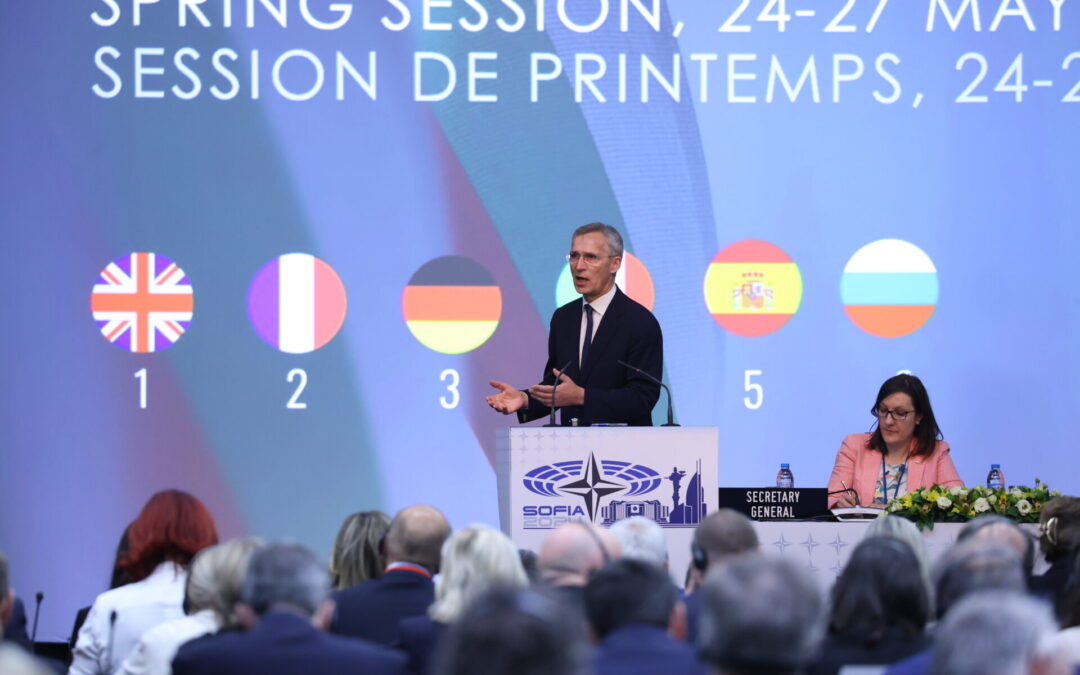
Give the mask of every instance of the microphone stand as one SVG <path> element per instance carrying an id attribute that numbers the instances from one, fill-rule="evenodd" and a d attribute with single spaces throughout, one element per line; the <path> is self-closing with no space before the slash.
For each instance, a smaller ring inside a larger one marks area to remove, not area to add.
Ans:
<path id="1" fill-rule="evenodd" d="M 552 389 L 552 404 L 550 408 L 549 419 L 549 423 L 544 425 L 544 427 L 554 427 L 559 426 L 555 421 L 555 412 L 556 408 L 555 403 L 555 395 L 557 386 L 562 375 L 568 369 L 572 362 L 573 361 L 568 361 L 564 367 L 557 372 Z"/>
<path id="2" fill-rule="evenodd" d="M 673 400 L 670 388 L 659 379 L 647 372 L 637 367 L 631 365 L 618 359 L 619 364 L 657 384 L 665 390 L 668 395 L 667 418 L 667 423 L 660 426 L 669 427 L 681 426 L 673 422 Z"/>

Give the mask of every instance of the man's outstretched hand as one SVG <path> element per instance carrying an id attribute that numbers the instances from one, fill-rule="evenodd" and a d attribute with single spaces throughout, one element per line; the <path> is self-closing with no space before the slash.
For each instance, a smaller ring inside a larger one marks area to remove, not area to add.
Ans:
<path id="1" fill-rule="evenodd" d="M 528 399 L 524 392 L 508 384 L 493 380 L 488 383 L 500 391 L 498 393 L 485 397 L 486 403 L 495 410 L 504 414 L 511 414 L 516 412 L 527 405 Z"/>

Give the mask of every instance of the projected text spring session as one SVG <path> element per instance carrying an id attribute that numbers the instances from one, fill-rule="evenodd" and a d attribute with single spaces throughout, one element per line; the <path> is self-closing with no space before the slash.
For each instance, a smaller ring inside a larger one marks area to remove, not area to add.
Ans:
<path id="1" fill-rule="evenodd" d="M 646 55 L 577 53 L 565 56 L 547 52 L 530 53 L 526 72 L 520 59 L 511 60 L 517 72 L 499 72 L 498 52 L 469 52 L 454 59 L 440 52 L 420 51 L 412 53 L 412 99 L 419 102 L 436 102 L 451 99 L 493 104 L 502 97 L 527 97 L 534 104 L 549 95 L 565 96 L 568 83 L 576 101 L 618 102 L 683 101 L 745 103 L 803 100 L 841 102 L 843 87 L 865 80 L 882 86 L 871 93 L 879 103 L 895 103 L 900 97 L 901 85 L 893 71 L 901 59 L 888 51 L 867 59 L 857 54 L 837 53 L 784 62 L 774 54 L 765 56 L 749 53 L 672 55 L 663 59 Z M 256 100 L 270 94 L 292 101 L 325 100 L 378 100 L 378 53 L 372 50 L 353 58 L 337 50 L 330 59 L 304 49 L 292 49 L 269 56 L 255 49 L 240 52 L 221 47 L 208 56 L 189 46 L 167 53 L 162 47 L 139 47 L 126 52 L 110 45 L 97 49 L 94 60 L 100 75 L 90 88 L 99 98 L 176 99 L 189 100 L 209 96 L 225 102 L 239 97 Z M 696 86 L 693 93 L 683 80 L 692 78 Z"/>

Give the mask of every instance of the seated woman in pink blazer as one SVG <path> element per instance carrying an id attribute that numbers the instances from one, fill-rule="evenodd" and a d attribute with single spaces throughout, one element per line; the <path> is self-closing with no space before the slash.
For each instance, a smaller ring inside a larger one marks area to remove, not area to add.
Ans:
<path id="1" fill-rule="evenodd" d="M 888 501 L 917 489 L 936 484 L 950 487 L 964 485 L 951 459 L 949 445 L 942 440 L 925 387 L 916 376 L 902 374 L 890 378 L 882 384 L 871 412 L 879 421 L 872 433 L 847 435 L 837 455 L 828 486 L 830 507 L 870 506 L 884 508 Z"/>

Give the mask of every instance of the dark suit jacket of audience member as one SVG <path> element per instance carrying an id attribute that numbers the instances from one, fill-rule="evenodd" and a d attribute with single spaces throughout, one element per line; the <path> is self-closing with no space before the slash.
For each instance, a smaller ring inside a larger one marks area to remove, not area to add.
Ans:
<path id="1" fill-rule="evenodd" d="M 434 652 L 447 627 L 445 624 L 433 620 L 426 615 L 403 619 L 399 625 L 399 640 L 395 646 L 408 655 L 408 671 L 413 675 L 427 675 Z"/>
<path id="2" fill-rule="evenodd" d="M 926 675 L 930 672 L 932 660 L 932 649 L 928 648 L 912 656 L 895 663 L 885 671 L 885 675 Z"/>
<path id="3" fill-rule="evenodd" d="M 702 599 L 702 594 L 699 590 L 685 597 L 687 631 L 686 642 L 691 645 L 695 645 L 697 640 L 700 618 Z"/>
<path id="4" fill-rule="evenodd" d="M 12 609 L 12 613 L 8 622 L 3 625 L 3 639 L 18 644 L 26 650 L 31 651 L 32 649 L 27 631 L 27 618 L 24 605 L 20 597 L 16 596 Z"/>
<path id="5" fill-rule="evenodd" d="M 399 625 L 402 619 L 424 615 L 434 600 L 434 585 L 430 578 L 417 572 L 402 568 L 388 570 L 382 577 L 369 580 L 335 594 L 336 608 L 330 632 L 352 637 L 357 637 L 388 646 L 397 641 Z"/>
<path id="6" fill-rule="evenodd" d="M 404 675 L 406 658 L 398 652 L 366 642 L 327 634 L 314 628 L 307 617 L 286 612 L 271 611 L 262 616 L 258 624 L 245 633 L 235 632 L 185 644 L 179 650 L 172 665 L 174 675 L 292 675 L 302 673 L 318 673 L 323 675 L 364 673 L 368 675 Z"/>
<path id="7" fill-rule="evenodd" d="M 807 670 L 807 675 L 836 675 L 844 665 L 889 665 L 910 657 L 928 648 L 930 639 L 924 634 L 910 639 L 897 629 L 888 631 L 882 639 L 873 645 L 868 644 L 862 632 L 848 631 L 827 635 L 822 646 L 820 659 Z"/>
<path id="8" fill-rule="evenodd" d="M 688 675 L 703 675 L 707 672 L 705 667 L 698 659 L 692 647 L 669 636 L 661 627 L 638 624 L 621 627 L 609 633 L 594 651 L 595 675 L 653 675 L 657 673 L 676 673 Z"/>

